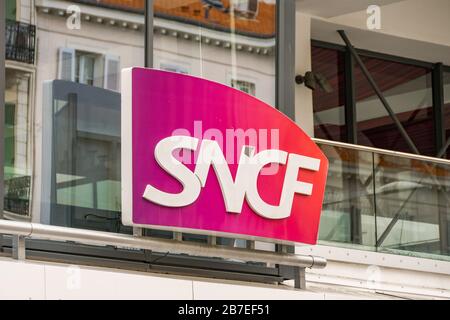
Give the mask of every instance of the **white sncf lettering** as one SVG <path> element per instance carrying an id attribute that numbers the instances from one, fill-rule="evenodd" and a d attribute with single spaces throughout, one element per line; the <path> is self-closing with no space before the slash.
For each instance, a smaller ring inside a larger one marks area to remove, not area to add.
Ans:
<path id="1" fill-rule="evenodd" d="M 142 198 L 160 205 L 168 207 L 183 207 L 194 203 L 199 197 L 202 187 L 206 186 L 208 174 L 211 167 L 213 168 L 220 184 L 227 212 L 239 214 L 242 210 L 244 198 L 256 214 L 268 219 L 284 219 L 290 216 L 295 193 L 311 197 L 314 185 L 297 180 L 299 170 L 303 169 L 318 172 L 321 160 L 277 150 L 265 150 L 255 155 L 255 148 L 250 146 L 243 146 L 235 179 L 233 178 L 223 153 L 218 143 L 211 140 L 202 140 L 198 154 L 196 166 L 193 172 L 173 156 L 175 150 L 185 150 L 196 151 L 200 141 L 196 138 L 185 136 L 172 136 L 160 141 L 155 148 L 155 158 L 161 168 L 180 182 L 183 188 L 180 193 L 166 193 L 148 184 Z M 270 205 L 263 200 L 258 192 L 257 183 L 261 170 L 266 166 L 272 164 L 287 165 L 279 206 Z"/>

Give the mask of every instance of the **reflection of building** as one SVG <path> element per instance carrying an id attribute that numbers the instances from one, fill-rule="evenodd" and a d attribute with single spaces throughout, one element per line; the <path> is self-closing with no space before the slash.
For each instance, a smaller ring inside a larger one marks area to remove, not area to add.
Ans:
<path id="1" fill-rule="evenodd" d="M 5 113 L 5 210 L 10 214 L 14 214 L 17 218 L 29 216 L 29 197 L 31 193 L 31 184 L 32 148 L 31 124 L 34 105 L 35 46 L 35 27 L 32 23 L 34 19 L 31 1 L 21 1 L 19 8 L 16 0 L 7 0 L 5 4 L 6 14 L 6 58 Z"/>
<path id="2" fill-rule="evenodd" d="M 256 96 L 273 105 L 275 104 L 275 93 L 273 89 L 275 82 L 275 7 L 271 1 L 260 1 L 255 17 L 238 17 L 230 24 L 230 15 L 226 12 L 212 8 L 206 19 L 205 12 L 208 8 L 200 1 L 185 1 L 187 5 L 171 6 L 165 1 L 155 1 L 155 50 L 154 67 L 201 76 L 229 85 L 234 84 L 243 88 L 253 87 Z M 37 1 L 37 11 L 40 18 L 40 44 L 59 52 L 59 65 L 53 60 L 48 60 L 47 56 L 41 59 L 39 65 L 45 66 L 46 80 L 57 73 L 59 79 L 73 80 L 115 90 L 118 84 L 118 79 L 111 84 L 106 83 L 106 79 L 118 73 L 119 68 L 143 64 L 143 1 L 132 1 L 125 4 L 118 1 L 73 1 L 81 7 L 81 30 L 69 30 L 64 26 L 67 5 L 64 1 Z M 64 35 L 54 35 L 52 26 L 60 26 L 58 34 L 64 29 Z M 231 55 L 236 47 L 236 56 Z M 198 27 L 203 27 L 200 35 Z M 239 5 L 244 8 L 245 1 Z M 47 43 L 48 36 L 53 39 Z M 237 33 L 230 34 L 231 29 Z"/>
<path id="3" fill-rule="evenodd" d="M 229 85 L 256 96 L 273 105 L 275 104 L 275 8 L 273 1 L 259 1 L 256 12 L 252 1 L 248 2 L 244 1 L 238 3 L 236 8 L 237 16 L 231 25 L 229 11 L 230 1 L 225 1 L 226 11 L 208 5 L 201 1 L 183 1 L 174 6 L 166 1 L 155 1 L 154 6 L 154 66 L 160 69 L 203 77 Z M 93 1 L 87 0 L 75 1 L 47 0 L 36 2 L 37 28 L 39 43 L 37 62 L 38 74 L 37 82 L 58 79 L 116 91 L 120 90 L 120 69 L 133 66 L 142 66 L 144 62 L 144 21 L 143 17 L 144 1 Z M 68 4 L 76 4 L 80 9 L 80 28 L 66 26 L 71 16 L 67 11 Z M 47 101 L 41 85 L 37 87 L 36 97 L 37 101 Z M 96 190 L 95 195 L 112 191 L 112 198 L 118 198 L 119 189 Z M 35 178 L 36 185 L 40 185 L 45 179 L 39 170 Z M 45 106 L 38 103 L 37 108 L 37 119 L 41 118 Z M 92 186 L 86 185 L 76 188 L 71 191 L 78 194 L 80 189 L 92 190 Z M 73 195 L 76 199 L 96 197 L 86 190 L 85 196 Z M 109 182 L 105 180 L 103 184 L 96 184 L 96 187 L 109 189 Z M 92 138 L 92 146 L 84 145 L 88 149 L 94 149 L 99 142 Z M 35 189 L 36 199 L 44 199 L 40 189 Z M 40 132 L 37 132 L 37 151 L 41 142 Z M 82 207 L 94 209 L 91 202 L 88 206 L 84 201 Z M 44 166 L 45 160 L 41 165 L 38 155 L 36 167 Z M 39 201 L 35 201 L 35 211 L 39 212 Z M 41 213 L 36 213 L 34 218 L 37 222 Z"/>

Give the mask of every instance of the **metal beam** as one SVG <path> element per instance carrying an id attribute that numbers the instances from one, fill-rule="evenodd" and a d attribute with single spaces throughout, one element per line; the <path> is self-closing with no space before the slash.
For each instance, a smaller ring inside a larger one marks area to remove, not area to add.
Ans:
<path id="1" fill-rule="evenodd" d="M 306 273 L 305 268 L 295 267 L 294 268 L 294 285 L 296 289 L 300 289 L 305 290 L 306 288 Z"/>
<path id="2" fill-rule="evenodd" d="M 147 68 L 152 68 L 153 66 L 153 10 L 153 0 L 145 0 L 145 27 L 144 25 L 145 31 L 145 61 L 144 66 Z"/>
<path id="3" fill-rule="evenodd" d="M 446 143 L 441 149 L 439 152 L 437 157 L 439 158 L 443 158 L 446 154 L 446 153 L 450 146 L 450 138 L 449 138 Z"/>
<path id="4" fill-rule="evenodd" d="M 443 63 L 438 63 L 433 67 L 432 76 L 433 104 L 433 114 L 435 126 L 435 132 L 436 152 L 440 151 L 444 146 L 446 141 L 444 121 L 444 100 L 443 67 Z"/>
<path id="5" fill-rule="evenodd" d="M 384 95 L 378 86 L 358 54 L 348 38 L 344 30 L 338 30 L 339 34 L 347 46 L 348 50 L 349 50 L 365 76 L 385 108 L 391 118 L 399 130 L 401 135 L 405 140 L 409 147 L 412 152 L 416 154 L 421 154 L 409 136 L 402 124 L 397 117 L 395 113 L 384 96 Z"/>
<path id="6" fill-rule="evenodd" d="M 5 40 L 6 26 L 6 18 L 5 14 L 6 8 L 6 2 L 1 0 L 0 15 L 0 104 L 1 108 L 0 113 L 0 219 L 3 219 L 4 199 L 4 123 L 5 101 L 5 50 L 6 44 Z M 3 237 L 0 233 L 0 252 L 2 252 L 3 244 Z"/>
<path id="7" fill-rule="evenodd" d="M 8 234 L 14 236 L 22 236 L 26 238 L 39 239 L 55 241 L 72 241 L 78 243 L 90 245 L 105 245 L 126 248 L 142 249 L 151 251 L 168 252 L 172 254 L 184 254 L 199 257 L 207 257 L 211 258 L 218 257 L 225 259 L 233 259 L 247 261 L 277 264 L 303 268 L 324 268 L 327 262 L 325 258 L 290 254 L 281 254 L 264 251 L 243 249 L 221 246 L 212 246 L 205 244 L 192 243 L 187 243 L 170 240 L 147 238 L 138 238 L 131 235 L 126 235 L 104 232 L 70 228 L 45 225 L 23 222 L 0 220 L 0 233 Z"/>
<path id="8" fill-rule="evenodd" d="M 12 253 L 13 259 L 20 260 L 25 260 L 26 258 L 25 239 L 25 237 L 20 235 L 13 235 L 12 240 Z"/>
<path id="9" fill-rule="evenodd" d="M 295 49 L 295 28 L 296 16 L 296 0 L 277 0 L 277 16 L 276 21 L 277 33 L 276 42 L 277 46 L 276 61 L 276 108 L 293 120 L 295 121 Z"/>
<path id="10" fill-rule="evenodd" d="M 354 60 L 353 56 L 349 50 L 346 50 L 345 55 L 345 114 L 346 136 L 346 140 L 348 143 L 355 144 L 357 143 L 357 123 L 356 121 L 357 117 L 355 89 L 354 70 Z"/>

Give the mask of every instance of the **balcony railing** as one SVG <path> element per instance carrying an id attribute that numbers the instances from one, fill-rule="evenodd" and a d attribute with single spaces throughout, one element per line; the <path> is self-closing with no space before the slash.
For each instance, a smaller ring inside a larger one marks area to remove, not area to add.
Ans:
<path id="1" fill-rule="evenodd" d="M 15 21 L 11 20 L 6 20 L 6 59 L 25 63 L 30 64 L 34 64 L 35 56 L 35 46 L 36 30 L 35 26 L 25 23 Z"/>
<path id="2" fill-rule="evenodd" d="M 325 244 L 354 247 L 369 250 L 446 260 L 450 260 L 450 161 L 446 160 L 400 153 L 321 140 L 316 141 L 330 161 L 330 166 L 320 228 L 319 240 Z"/>

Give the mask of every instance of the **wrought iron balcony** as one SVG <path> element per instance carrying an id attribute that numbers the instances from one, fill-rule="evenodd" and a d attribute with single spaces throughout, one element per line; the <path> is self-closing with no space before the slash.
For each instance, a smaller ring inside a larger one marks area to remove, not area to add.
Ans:
<path id="1" fill-rule="evenodd" d="M 35 49 L 36 27 L 27 23 L 19 22 L 11 20 L 6 20 L 6 59 L 30 64 L 34 64 L 35 54 Z"/>

